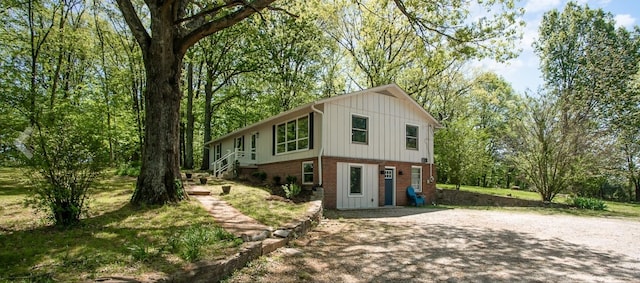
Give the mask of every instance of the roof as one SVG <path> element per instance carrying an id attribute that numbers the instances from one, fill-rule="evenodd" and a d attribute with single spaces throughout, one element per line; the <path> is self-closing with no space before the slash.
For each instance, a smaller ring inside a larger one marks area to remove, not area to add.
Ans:
<path id="1" fill-rule="evenodd" d="M 367 89 L 322 99 L 317 101 L 305 104 L 260 121 L 232 132 L 205 143 L 205 146 L 238 134 L 280 118 L 284 117 L 292 113 L 300 111 L 304 109 L 311 109 L 313 106 L 328 103 L 337 100 L 345 99 L 349 97 L 359 95 L 365 93 L 375 92 L 380 94 L 392 96 L 409 102 L 422 113 L 424 114 L 427 119 L 435 125 L 435 128 L 442 128 L 441 124 L 421 106 L 410 96 L 407 93 L 394 83 L 390 84 Z"/>

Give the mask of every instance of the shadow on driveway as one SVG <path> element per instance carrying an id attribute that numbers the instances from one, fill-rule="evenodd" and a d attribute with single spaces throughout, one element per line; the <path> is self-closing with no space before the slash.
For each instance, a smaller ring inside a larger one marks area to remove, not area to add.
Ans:
<path id="1" fill-rule="evenodd" d="M 295 256 L 278 251 L 263 269 L 245 271 L 250 273 L 230 281 L 241 282 L 248 279 L 261 282 L 299 282 L 303 281 L 322 282 L 497 282 L 636 282 L 640 276 L 640 262 L 623 255 L 603 252 L 557 239 L 538 239 L 529 234 L 510 231 L 456 226 L 455 222 L 450 224 L 418 225 L 407 223 L 396 223 L 371 220 L 348 219 L 349 215 L 356 212 L 340 212 L 342 219 L 328 219 L 315 230 L 296 242 L 303 254 Z M 398 214 L 413 213 L 411 209 L 399 209 Z"/>

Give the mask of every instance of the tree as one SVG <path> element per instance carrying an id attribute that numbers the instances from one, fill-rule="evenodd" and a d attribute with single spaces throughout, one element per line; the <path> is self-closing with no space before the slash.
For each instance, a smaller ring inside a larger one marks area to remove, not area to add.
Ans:
<path id="1" fill-rule="evenodd" d="M 137 181 L 136 188 L 131 201 L 135 204 L 162 204 L 179 201 L 183 197 L 175 180 L 180 180 L 179 157 L 179 131 L 181 91 L 180 86 L 183 59 L 188 49 L 203 38 L 235 24 L 270 5 L 276 0 L 257 0 L 249 2 L 239 1 L 214 1 L 202 3 L 195 1 L 144 1 L 150 17 L 150 23 L 147 30 L 131 0 L 116 0 L 123 16 L 142 51 L 146 74 L 144 142 L 141 171 Z"/>
<path id="2" fill-rule="evenodd" d="M 559 117 L 563 132 L 582 132 L 582 135 L 572 135 L 571 154 L 581 161 L 581 168 L 572 172 L 576 178 L 567 186 L 577 193 L 596 190 L 603 186 L 610 172 L 615 172 L 616 163 L 628 163 L 627 157 L 624 161 L 611 158 L 618 149 L 614 148 L 618 144 L 629 144 L 623 141 L 629 134 L 620 132 L 628 122 L 624 118 L 634 106 L 632 92 L 628 85 L 633 75 L 637 72 L 640 59 L 640 47 L 637 35 L 629 32 L 624 28 L 616 28 L 614 16 L 599 9 L 594 10 L 570 1 L 562 12 L 553 10 L 545 14 L 539 31 L 540 39 L 535 45 L 535 50 L 541 58 L 541 66 L 547 90 L 557 98 L 563 114 Z"/>
<path id="3" fill-rule="evenodd" d="M 573 180 L 572 169 L 581 158 L 573 153 L 573 141 L 575 136 L 583 134 L 576 126 L 569 132 L 564 128 L 560 118 L 562 106 L 556 99 L 548 94 L 541 94 L 540 97 L 527 97 L 524 116 L 519 120 L 515 120 L 512 126 L 513 134 L 510 140 L 510 146 L 513 152 L 511 160 L 527 180 L 540 195 L 543 201 L 552 201 L 556 195 L 567 188 Z"/>
<path id="4" fill-rule="evenodd" d="M 484 162 L 480 166 L 478 185 L 485 187 L 500 185 L 500 181 L 507 178 L 508 171 L 506 159 L 507 150 L 506 139 L 511 130 L 510 125 L 511 121 L 516 118 L 519 112 L 520 101 L 520 97 L 516 95 L 510 84 L 502 78 L 493 73 L 482 73 L 474 79 L 470 92 L 471 99 L 470 106 L 473 111 L 475 122 L 475 131 L 482 132 L 484 139 L 475 147 L 482 146 L 484 149 L 486 158 L 479 160 Z M 504 185 L 508 188 L 508 183 Z"/>

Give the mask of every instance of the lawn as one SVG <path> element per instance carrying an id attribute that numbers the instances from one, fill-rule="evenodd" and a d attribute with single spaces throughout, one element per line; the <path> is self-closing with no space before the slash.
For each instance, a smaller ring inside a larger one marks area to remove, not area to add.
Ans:
<path id="1" fill-rule="evenodd" d="M 159 207 L 134 207 L 128 204 L 134 187 L 135 179 L 128 177 L 116 177 L 111 174 L 93 188 L 89 214 L 78 226 L 63 229 L 52 227 L 43 214 L 23 205 L 31 184 L 19 168 L 0 168 L 0 282 L 45 282 L 49 281 L 72 282 L 85 281 L 107 276 L 119 276 L 150 280 L 171 274 L 193 261 L 200 259 L 219 259 L 236 252 L 241 241 L 216 226 L 212 218 L 195 200 Z M 278 216 L 275 222 L 285 219 Z M 246 190 L 237 188 L 236 193 Z"/>
<path id="2" fill-rule="evenodd" d="M 633 218 L 640 221 L 640 204 L 609 201 L 605 201 L 607 208 L 605 211 L 597 211 L 582 209 L 543 208 L 531 207 L 483 207 L 468 207 L 466 208 L 487 209 L 497 209 L 517 211 L 532 211 L 544 214 L 567 214 L 583 216 L 618 217 Z M 477 193 L 531 200 L 541 200 L 540 195 L 536 192 L 497 188 L 487 188 L 472 186 L 461 186 L 460 190 Z M 558 195 L 553 201 L 557 203 L 566 203 L 568 197 L 564 195 Z M 449 189 L 455 189 L 455 185 L 445 184 L 438 184 L 438 188 Z"/>
<path id="3" fill-rule="evenodd" d="M 272 194 L 267 190 L 249 186 L 239 183 L 226 183 L 233 186 L 229 194 L 220 196 L 221 198 L 239 210 L 244 214 L 253 218 L 266 225 L 276 228 L 300 218 L 305 214 L 308 208 L 308 203 L 303 203 L 297 204 L 275 200 L 266 200 L 266 198 Z M 217 186 L 213 193 L 218 194 L 222 193 L 221 187 Z"/>

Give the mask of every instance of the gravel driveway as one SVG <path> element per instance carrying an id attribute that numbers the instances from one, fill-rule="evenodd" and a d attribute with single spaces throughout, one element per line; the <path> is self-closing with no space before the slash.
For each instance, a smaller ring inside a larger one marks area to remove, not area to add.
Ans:
<path id="1" fill-rule="evenodd" d="M 432 209 L 395 208 L 388 209 L 330 212 L 326 214 L 329 218 L 307 235 L 294 243 L 295 248 L 281 249 L 255 262 L 232 277 L 230 282 L 440 282 L 607 282 L 640 282 L 640 222 L 617 219 L 532 214 L 515 212 L 450 209 L 442 210 Z"/>

